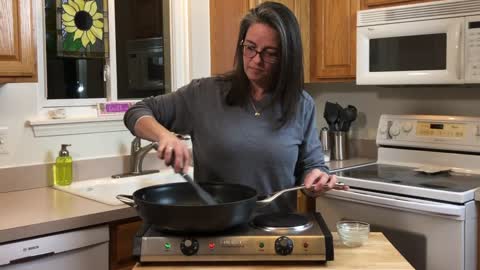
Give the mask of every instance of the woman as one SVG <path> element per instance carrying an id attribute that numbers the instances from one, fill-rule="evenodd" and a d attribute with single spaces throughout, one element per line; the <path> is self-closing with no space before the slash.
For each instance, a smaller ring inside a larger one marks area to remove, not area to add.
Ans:
<path id="1" fill-rule="evenodd" d="M 312 191 L 311 196 L 333 187 L 337 180 L 335 176 L 329 174 L 324 162 L 315 122 L 315 112 L 314 101 L 303 89 L 303 71 L 301 38 L 298 23 L 293 13 L 281 3 L 265 2 L 250 11 L 241 22 L 233 71 L 223 76 L 194 80 L 174 93 L 145 99 L 134 106 L 125 114 L 125 124 L 134 135 L 153 141 L 159 142 L 158 157 L 168 164 L 173 162 L 175 171 L 186 170 L 191 160 L 188 149 L 172 132 L 191 135 L 193 146 L 194 178 L 198 181 L 222 181 L 247 185 L 255 188 L 260 195 L 267 195 L 279 190 L 303 183 Z M 294 210 L 296 206 L 296 195 L 292 192 L 275 201 L 274 210 Z"/>

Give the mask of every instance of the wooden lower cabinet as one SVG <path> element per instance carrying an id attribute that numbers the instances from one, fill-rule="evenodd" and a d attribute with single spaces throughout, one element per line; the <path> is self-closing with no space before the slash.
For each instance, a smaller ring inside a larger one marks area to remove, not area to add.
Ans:
<path id="1" fill-rule="evenodd" d="M 136 261 L 133 257 L 132 253 L 133 247 L 133 240 L 135 235 L 140 228 L 142 222 L 140 218 L 136 217 L 136 218 L 127 219 L 118 221 L 110 224 L 110 260 L 110 270 L 128 270 L 132 269 Z"/>
<path id="2" fill-rule="evenodd" d="M 315 212 L 315 198 L 310 197 L 306 195 L 300 190 L 298 190 L 297 193 L 297 211 L 300 213 L 310 213 Z"/>

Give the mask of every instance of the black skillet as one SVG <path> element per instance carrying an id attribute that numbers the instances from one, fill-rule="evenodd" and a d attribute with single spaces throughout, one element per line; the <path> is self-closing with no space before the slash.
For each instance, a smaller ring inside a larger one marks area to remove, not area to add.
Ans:
<path id="1" fill-rule="evenodd" d="M 208 192 L 219 203 L 214 205 L 206 205 L 197 194 L 191 184 L 182 182 L 146 187 L 135 191 L 132 196 L 128 195 L 118 195 L 117 198 L 123 202 L 135 208 L 142 219 L 147 223 L 151 224 L 160 230 L 164 230 L 176 232 L 216 232 L 225 230 L 234 226 L 249 222 L 256 207 L 257 195 L 256 190 L 247 186 L 237 184 L 215 183 L 201 183 L 200 186 Z"/>

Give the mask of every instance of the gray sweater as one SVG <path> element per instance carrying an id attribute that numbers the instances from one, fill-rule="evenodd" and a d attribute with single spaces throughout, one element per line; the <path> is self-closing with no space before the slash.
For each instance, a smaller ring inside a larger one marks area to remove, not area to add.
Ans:
<path id="1" fill-rule="evenodd" d="M 169 130 L 181 134 L 188 134 L 192 137 L 194 168 L 194 177 L 196 181 L 219 181 L 242 184 L 255 188 L 260 195 L 267 195 L 279 190 L 303 183 L 303 176 L 315 167 L 328 172 L 321 149 L 315 118 L 315 108 L 313 99 L 304 90 L 294 119 L 280 129 L 276 129 L 275 122 L 280 116 L 280 104 L 269 106 L 271 99 L 268 95 L 259 102 L 255 102 L 256 110 L 262 113 L 256 118 L 254 107 L 250 104 L 242 107 L 226 105 L 225 97 L 230 88 L 230 82 L 212 78 L 206 78 L 193 81 L 189 84 L 170 94 L 147 98 L 133 106 L 125 115 L 124 120 L 127 127 L 133 134 L 136 121 L 142 116 L 150 115 Z M 296 208 L 296 192 L 290 192 L 277 199 L 267 211 L 278 210 L 290 211 Z"/>

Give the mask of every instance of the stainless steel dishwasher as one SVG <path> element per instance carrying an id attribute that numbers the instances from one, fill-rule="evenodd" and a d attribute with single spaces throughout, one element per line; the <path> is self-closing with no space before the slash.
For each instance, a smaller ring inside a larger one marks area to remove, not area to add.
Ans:
<path id="1" fill-rule="evenodd" d="M 108 270 L 109 264 L 109 230 L 107 225 L 65 232 L 2 244 L 0 244 L 0 269 L 5 270 L 24 270 L 33 269 L 37 270 L 58 269 L 81 270 L 87 269 L 92 270 Z"/>

